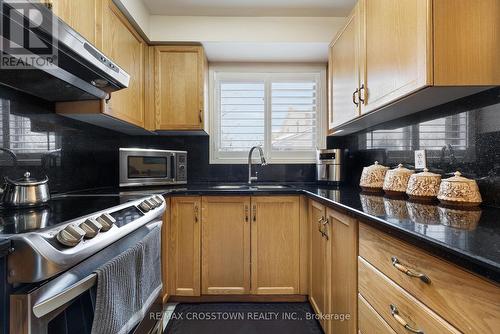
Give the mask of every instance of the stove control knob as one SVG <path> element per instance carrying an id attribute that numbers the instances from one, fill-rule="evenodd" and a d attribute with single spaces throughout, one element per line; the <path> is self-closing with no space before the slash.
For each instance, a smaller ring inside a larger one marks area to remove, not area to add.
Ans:
<path id="1" fill-rule="evenodd" d="M 163 203 L 163 198 L 161 196 L 155 195 L 154 198 L 159 204 L 161 206 Z"/>
<path id="2" fill-rule="evenodd" d="M 102 228 L 102 225 L 94 219 L 93 218 L 89 218 L 79 225 L 81 229 L 85 231 L 85 238 L 94 238 L 99 232 Z"/>
<path id="3" fill-rule="evenodd" d="M 151 199 L 147 199 L 146 201 L 152 209 L 155 209 L 158 205 L 156 201 L 154 200 L 152 199 L 154 198 L 149 198 Z"/>
<path id="4" fill-rule="evenodd" d="M 146 200 L 142 201 L 139 205 L 140 209 L 145 212 L 147 212 L 151 210 L 152 209 L 148 202 Z"/>
<path id="5" fill-rule="evenodd" d="M 77 245 L 84 237 L 86 232 L 79 227 L 73 224 L 69 224 L 69 225 L 64 228 L 65 229 L 60 230 L 56 236 L 56 239 L 62 244 L 69 247 L 73 247 Z"/>
<path id="6" fill-rule="evenodd" d="M 99 223 L 103 226 L 102 227 L 101 231 L 105 232 L 111 229 L 116 222 L 116 221 L 112 216 L 107 213 L 104 213 L 96 219 L 98 223 Z"/>

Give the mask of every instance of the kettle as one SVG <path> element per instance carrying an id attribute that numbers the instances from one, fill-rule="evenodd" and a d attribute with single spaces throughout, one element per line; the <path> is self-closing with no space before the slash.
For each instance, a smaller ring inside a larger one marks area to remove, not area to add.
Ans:
<path id="1" fill-rule="evenodd" d="M 14 180 L 7 177 L 3 178 L 5 182 L 1 189 L 2 194 L 1 201 L 4 207 L 32 207 L 46 204 L 50 200 L 50 196 L 48 184 L 48 176 L 41 180 L 37 180 L 31 177 L 31 173 L 26 172 L 22 178 Z"/>

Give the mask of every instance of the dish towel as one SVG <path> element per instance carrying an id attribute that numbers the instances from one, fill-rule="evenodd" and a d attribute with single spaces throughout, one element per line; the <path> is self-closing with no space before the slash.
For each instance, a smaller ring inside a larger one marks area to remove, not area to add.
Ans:
<path id="1" fill-rule="evenodd" d="M 138 243 L 134 246 L 105 264 L 96 270 L 97 278 L 96 302 L 91 334 L 127 334 L 144 318 L 145 314 L 156 298 L 162 287 L 160 253 L 161 246 L 160 235 L 160 227 L 155 227 Z"/>

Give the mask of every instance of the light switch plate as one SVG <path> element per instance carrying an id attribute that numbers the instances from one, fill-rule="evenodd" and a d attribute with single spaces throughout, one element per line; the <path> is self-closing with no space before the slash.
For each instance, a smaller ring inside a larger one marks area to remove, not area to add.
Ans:
<path id="1" fill-rule="evenodd" d="M 425 150 L 416 150 L 415 153 L 415 169 L 422 169 L 426 168 L 426 154 Z"/>

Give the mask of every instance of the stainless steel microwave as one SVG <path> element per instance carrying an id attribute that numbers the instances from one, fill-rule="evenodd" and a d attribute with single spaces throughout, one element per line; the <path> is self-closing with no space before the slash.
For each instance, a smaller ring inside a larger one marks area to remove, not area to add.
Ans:
<path id="1" fill-rule="evenodd" d="M 156 185 L 183 184 L 187 183 L 187 151 L 181 151 L 163 150 L 132 148 L 119 148 L 119 170 L 120 186 L 147 186 Z"/>

